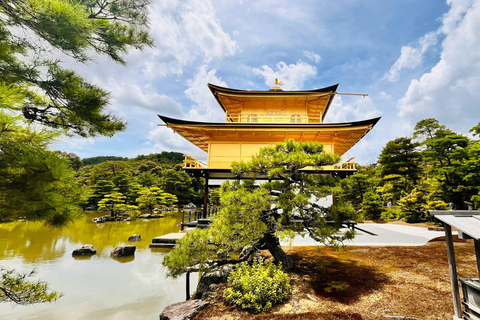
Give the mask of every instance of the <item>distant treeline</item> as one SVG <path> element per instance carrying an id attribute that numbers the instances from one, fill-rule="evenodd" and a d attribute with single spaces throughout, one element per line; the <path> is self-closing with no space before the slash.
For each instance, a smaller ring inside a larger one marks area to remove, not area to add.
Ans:
<path id="1" fill-rule="evenodd" d="M 403 220 L 409 222 L 425 221 L 429 219 L 428 210 L 467 209 L 480 208 L 480 123 L 470 130 L 472 138 L 453 131 L 433 118 L 420 120 L 416 125 L 412 137 L 400 137 L 388 142 L 381 152 L 376 164 L 361 167 L 358 173 L 341 181 L 341 187 L 337 197 L 341 200 L 350 201 L 357 210 L 361 211 L 365 219 L 382 220 Z"/>
<path id="2" fill-rule="evenodd" d="M 96 157 L 91 157 L 82 159 L 83 164 L 84 166 L 91 165 L 95 165 L 103 162 L 112 161 L 127 161 L 128 159 L 127 157 L 107 156 L 98 156 Z"/>
<path id="3" fill-rule="evenodd" d="M 88 191 L 85 207 L 94 209 L 98 207 L 98 202 L 103 199 L 106 195 L 118 192 L 125 196 L 127 204 L 135 205 L 140 192 L 146 188 L 157 187 L 177 197 L 179 206 L 191 202 L 200 204 L 203 197 L 203 186 L 204 180 L 192 178 L 182 170 L 183 154 L 176 152 L 163 152 L 158 154 L 140 155 L 132 159 L 113 156 L 101 156 L 83 159 L 83 165 L 77 171 L 75 181 Z"/>
<path id="4" fill-rule="evenodd" d="M 173 165 L 178 164 L 183 162 L 184 157 L 182 153 L 174 152 L 169 152 L 163 151 L 162 153 L 158 153 L 146 155 L 140 155 L 132 159 L 135 160 L 149 160 L 157 162 L 166 163 Z M 130 159 L 126 157 L 110 156 L 97 156 L 95 157 L 90 157 L 82 159 L 83 164 L 84 166 L 91 165 L 95 165 L 103 162 L 112 161 L 127 161 Z"/>

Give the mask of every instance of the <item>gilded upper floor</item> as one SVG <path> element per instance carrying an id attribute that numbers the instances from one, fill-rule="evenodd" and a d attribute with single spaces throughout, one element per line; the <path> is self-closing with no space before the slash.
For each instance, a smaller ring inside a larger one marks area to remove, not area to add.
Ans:
<path id="1" fill-rule="evenodd" d="M 338 85 L 307 91 L 282 91 L 281 89 L 266 91 L 259 91 L 241 90 L 221 87 L 216 85 L 208 84 L 209 87 L 217 101 L 224 110 L 226 122 L 241 123 L 322 123 L 336 92 Z"/>

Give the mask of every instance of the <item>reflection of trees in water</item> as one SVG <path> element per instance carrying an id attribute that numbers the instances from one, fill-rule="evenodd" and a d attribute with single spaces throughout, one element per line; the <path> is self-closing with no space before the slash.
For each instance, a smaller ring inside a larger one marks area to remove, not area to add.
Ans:
<path id="1" fill-rule="evenodd" d="M 0 224 L 0 259 L 15 257 L 19 256 L 29 262 L 47 261 L 56 259 L 62 256 L 65 252 L 65 239 L 61 238 L 62 230 L 49 228 L 42 222 L 30 222 L 18 221 L 16 222 Z"/>
<path id="2" fill-rule="evenodd" d="M 135 245 L 139 248 L 146 248 L 151 242 L 152 238 L 180 230 L 177 226 L 181 221 L 181 214 L 177 214 L 163 218 L 151 220 L 134 220 L 129 223 L 123 222 L 108 222 L 96 225 L 91 219 L 103 214 L 96 212 L 88 212 L 82 217 L 63 229 L 49 228 L 41 222 L 24 222 L 20 221 L 0 224 L 0 259 L 15 257 L 21 257 L 28 262 L 34 262 L 54 260 L 59 258 L 65 254 L 70 254 L 65 252 L 68 242 L 75 245 L 92 244 L 99 254 L 109 254 L 112 247 L 122 244 L 128 244 L 128 237 L 134 234 L 141 234 L 142 241 L 129 243 Z M 102 253 L 105 249 L 107 252 Z"/>

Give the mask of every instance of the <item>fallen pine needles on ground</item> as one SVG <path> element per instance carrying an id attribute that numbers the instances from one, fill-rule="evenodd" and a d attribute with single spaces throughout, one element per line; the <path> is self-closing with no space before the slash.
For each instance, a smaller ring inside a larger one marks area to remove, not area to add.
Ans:
<path id="1" fill-rule="evenodd" d="M 295 273 L 290 273 L 292 293 L 287 301 L 268 312 L 256 315 L 225 305 L 221 294 L 226 287 L 225 283 L 215 286 L 209 299 L 212 303 L 195 318 L 196 320 L 251 319 L 288 320 L 292 319 L 359 320 L 376 320 L 380 319 L 399 320 L 450 320 L 453 315 L 453 309 L 445 243 L 441 240 L 419 247 L 347 247 L 339 251 L 323 247 L 289 247 L 285 249 L 299 267 Z M 455 248 L 459 277 L 477 277 L 474 248 L 472 241 L 456 241 Z"/>

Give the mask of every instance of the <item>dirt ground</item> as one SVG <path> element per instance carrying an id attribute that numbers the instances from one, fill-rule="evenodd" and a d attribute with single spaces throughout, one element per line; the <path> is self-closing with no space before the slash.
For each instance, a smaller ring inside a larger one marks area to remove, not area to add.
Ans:
<path id="1" fill-rule="evenodd" d="M 348 319 L 354 320 L 401 319 L 407 320 L 428 319 L 435 320 L 446 319 L 451 320 L 453 316 L 453 307 L 445 241 L 436 241 L 420 247 L 347 247 L 338 252 L 330 248 L 300 247 L 290 247 L 285 249 L 295 262 L 299 269 L 290 275 L 292 287 L 292 293 L 288 301 L 266 313 L 255 315 L 227 306 L 221 298 L 225 285 L 217 285 L 210 296 L 211 304 L 198 315 L 195 320 L 252 319 L 274 319 L 278 320 L 297 319 L 323 319 L 327 320 Z M 454 244 L 459 277 L 478 277 L 476 266 L 473 241 L 458 241 Z"/>

